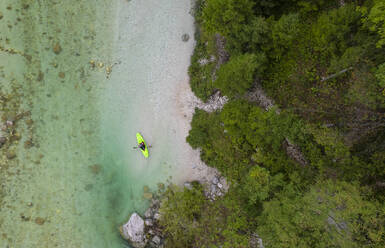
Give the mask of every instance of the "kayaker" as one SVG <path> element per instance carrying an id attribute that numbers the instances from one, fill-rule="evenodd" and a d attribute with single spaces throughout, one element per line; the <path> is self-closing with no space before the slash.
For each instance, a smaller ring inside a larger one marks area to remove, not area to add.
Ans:
<path id="1" fill-rule="evenodd" d="M 145 150 L 145 146 L 144 142 L 142 142 L 139 144 L 139 148 L 143 150 L 144 151 Z"/>

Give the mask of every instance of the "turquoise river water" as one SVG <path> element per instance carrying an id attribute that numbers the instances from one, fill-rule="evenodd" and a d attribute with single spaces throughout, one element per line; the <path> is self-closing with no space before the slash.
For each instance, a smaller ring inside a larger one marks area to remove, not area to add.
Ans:
<path id="1" fill-rule="evenodd" d="M 178 176 L 177 163 L 182 160 L 165 145 L 169 142 L 183 143 L 186 137 L 179 137 L 175 121 L 163 116 L 173 116 L 172 107 L 172 80 L 176 78 L 186 81 L 189 58 L 193 47 L 193 40 L 184 43 L 179 39 L 183 33 L 193 34 L 193 20 L 190 14 L 190 1 L 170 0 L 115 0 L 0 0 L 0 137 L 7 139 L 0 149 L 0 248 L 59 247 L 129 247 L 120 237 L 118 228 L 133 211 L 143 212 L 148 203 L 143 197 L 143 186 L 148 185 L 152 190 L 156 190 L 156 185 Z M 148 160 L 132 148 L 136 142 L 135 134 L 139 130 L 154 147 Z"/>

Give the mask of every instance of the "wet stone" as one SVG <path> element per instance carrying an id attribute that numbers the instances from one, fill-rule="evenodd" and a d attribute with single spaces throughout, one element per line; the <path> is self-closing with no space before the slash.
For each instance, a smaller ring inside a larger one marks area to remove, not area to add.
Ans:
<path id="1" fill-rule="evenodd" d="M 101 170 L 101 166 L 99 164 L 95 164 L 90 166 L 89 167 L 92 173 L 96 175 L 100 173 Z"/>
<path id="2" fill-rule="evenodd" d="M 161 216 L 159 213 L 155 213 L 154 216 L 155 221 L 156 220 L 160 220 Z"/>
<path id="3" fill-rule="evenodd" d="M 17 156 L 16 155 L 15 151 L 8 151 L 6 155 L 7 158 L 9 159 L 13 159 Z"/>
<path id="4" fill-rule="evenodd" d="M 28 127 L 32 126 L 33 122 L 33 120 L 32 119 L 28 119 L 26 121 L 25 119 L 25 124 L 27 124 L 27 126 L 30 126 Z"/>
<path id="5" fill-rule="evenodd" d="M 219 181 L 217 177 L 214 177 L 212 181 L 214 185 L 215 184 L 218 184 Z"/>
<path id="6" fill-rule="evenodd" d="M 152 199 L 153 195 L 152 193 L 146 192 L 143 194 L 143 197 L 146 199 L 150 199 L 148 200 Z"/>
<path id="7" fill-rule="evenodd" d="M 15 133 L 15 134 L 11 136 L 11 141 L 17 141 L 21 139 L 21 134 L 19 133 Z"/>
<path id="8" fill-rule="evenodd" d="M 151 219 L 146 219 L 145 221 L 145 225 L 148 226 L 153 226 L 153 220 Z"/>
<path id="9" fill-rule="evenodd" d="M 0 148 L 6 143 L 7 139 L 4 137 L 0 137 Z"/>
<path id="10" fill-rule="evenodd" d="M 41 71 L 40 70 L 37 77 L 37 81 L 39 81 L 39 82 L 43 80 L 44 78 L 44 73 Z"/>
<path id="11" fill-rule="evenodd" d="M 145 185 L 144 187 L 143 185 L 143 192 L 147 193 L 148 191 L 149 193 L 149 187 Z"/>
<path id="12" fill-rule="evenodd" d="M 39 225 L 43 225 L 45 223 L 45 219 L 40 217 L 36 217 L 38 218 L 35 218 L 35 223 Z"/>
<path id="13" fill-rule="evenodd" d="M 55 54 L 59 54 L 62 50 L 62 49 L 59 43 L 57 41 L 53 47 L 53 51 Z"/>
<path id="14" fill-rule="evenodd" d="M 93 187 L 93 184 L 87 184 L 84 189 L 86 190 L 84 191 L 91 191 Z"/>
<path id="15" fill-rule="evenodd" d="M 157 184 L 158 188 L 158 189 L 162 190 L 165 189 L 165 185 L 163 183 L 159 183 Z"/>
<path id="16" fill-rule="evenodd" d="M 182 35 L 182 40 L 183 42 L 187 42 L 189 40 L 190 36 L 186 33 Z"/>
<path id="17" fill-rule="evenodd" d="M 22 213 L 21 212 L 20 216 L 23 221 L 29 221 L 30 219 L 30 217 L 26 216 Z"/>
<path id="18" fill-rule="evenodd" d="M 145 217 L 147 218 L 151 218 L 153 215 L 152 209 L 150 208 L 148 208 L 144 214 Z"/>
<path id="19" fill-rule="evenodd" d="M 29 148 L 33 147 L 33 142 L 30 140 L 26 140 L 24 143 L 24 147 L 25 149 L 29 149 Z"/>

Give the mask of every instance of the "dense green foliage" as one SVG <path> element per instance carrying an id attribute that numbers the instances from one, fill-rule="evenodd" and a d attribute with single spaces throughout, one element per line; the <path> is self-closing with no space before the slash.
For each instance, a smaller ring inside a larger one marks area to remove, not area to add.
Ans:
<path id="1" fill-rule="evenodd" d="M 371 32 L 372 31 L 377 31 L 380 36 L 380 38 L 377 44 L 378 48 L 385 45 L 385 2 L 382 0 L 374 0 L 374 4 L 372 8 L 370 10 L 368 17 L 367 16 L 370 27 Z"/>
<path id="2" fill-rule="evenodd" d="M 209 244 L 222 244 L 222 248 L 236 248 L 247 247 L 248 239 L 243 233 L 247 231 L 249 224 L 243 209 L 237 201 L 234 201 L 235 194 L 230 193 L 220 201 L 204 201 L 203 189 L 198 185 L 195 185 L 192 190 L 186 189 L 180 191 L 176 188 L 171 187 L 167 189 L 160 211 L 162 215 L 161 223 L 168 235 L 167 244 L 168 247 L 182 248 L 191 247 L 215 247 Z"/>
<path id="3" fill-rule="evenodd" d="M 244 94 L 253 84 L 253 80 L 257 69 L 260 73 L 262 71 L 264 59 L 266 59 L 262 56 L 257 56 L 253 54 L 246 54 L 238 56 L 232 57 L 229 62 L 225 64 L 219 69 L 218 73 L 218 77 L 214 84 L 217 88 L 221 89 L 222 93 L 228 96 L 233 97 L 239 96 Z"/>
<path id="4" fill-rule="evenodd" d="M 383 247 L 385 243 L 383 236 L 385 234 L 384 209 L 376 202 L 365 201 L 356 186 L 345 182 L 336 182 L 329 180 L 318 183 L 311 187 L 309 191 L 303 194 L 290 185 L 274 199 L 268 202 L 264 203 L 264 210 L 260 218 L 260 228 L 258 229 L 265 241 L 266 247 L 341 247 Z M 378 222 L 378 217 L 382 218 L 382 221 Z"/>
<path id="5" fill-rule="evenodd" d="M 201 159 L 207 164 L 218 169 L 230 184 L 229 192 L 223 197 L 213 202 L 206 200 L 200 187 L 191 190 L 170 190 L 163 210 L 166 217 L 162 220 L 171 247 L 250 247 L 256 233 L 262 238 L 266 247 L 385 247 L 385 10 L 385 2 L 381 0 L 355 1 L 299 0 L 282 1 L 232 0 L 199 0 L 195 14 L 197 22 L 197 43 L 190 68 L 191 86 L 196 95 L 205 101 L 216 89 L 231 99 L 221 111 L 210 113 L 197 109 L 192 121 L 192 127 L 187 140 L 193 148 L 201 148 Z M 254 83 L 259 83 L 277 106 L 266 112 L 244 94 L 254 89 Z M 222 65 L 218 64 L 220 55 L 217 34 L 225 38 L 230 59 Z M 192 207 L 188 210 L 175 201 Z M 198 63 L 205 58 L 208 63 Z"/>

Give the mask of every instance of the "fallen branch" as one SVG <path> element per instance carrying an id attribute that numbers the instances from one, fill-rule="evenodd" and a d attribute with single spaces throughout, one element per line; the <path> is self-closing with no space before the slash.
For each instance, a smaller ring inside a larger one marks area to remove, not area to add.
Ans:
<path id="1" fill-rule="evenodd" d="M 353 67 L 349 67 L 349 68 L 344 69 L 339 72 L 338 72 L 327 77 L 323 77 L 321 80 L 321 82 L 323 82 L 332 78 L 334 78 L 348 71 L 353 69 Z"/>

